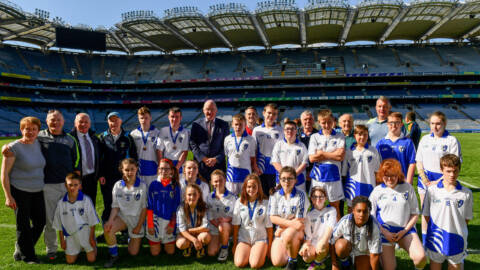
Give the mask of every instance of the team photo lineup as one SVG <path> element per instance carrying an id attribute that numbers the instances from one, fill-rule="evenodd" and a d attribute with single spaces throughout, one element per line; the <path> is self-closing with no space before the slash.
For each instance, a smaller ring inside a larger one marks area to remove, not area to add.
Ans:
<path id="1" fill-rule="evenodd" d="M 218 108 L 214 100 L 206 100 L 202 108 L 203 116 L 194 121 L 189 130 L 182 125 L 182 109 L 176 106 L 167 110 L 168 126 L 156 127 L 151 123 L 154 117 L 148 107 L 143 106 L 137 110 L 138 128 L 124 131 L 122 114 L 114 110 L 107 114 L 108 129 L 98 135 L 92 130 L 90 116 L 86 113 L 76 114 L 73 128 L 69 133 L 61 110 L 50 109 L 45 117 L 46 129 L 41 130 L 43 120 L 29 115 L 20 120 L 21 138 L 4 145 L 1 178 L 7 206 L 15 211 L 16 236 L 14 260 L 32 264 L 56 264 L 57 257 L 63 250 L 67 264 L 74 264 L 79 256 L 86 256 L 87 262 L 104 261 L 104 268 L 117 267 L 121 261 L 146 251 L 142 246 L 148 247 L 150 256 L 169 256 L 176 253 L 199 260 L 207 256 L 223 262 L 231 259 L 236 267 L 262 268 L 266 264 L 287 269 L 306 267 L 313 269 L 397 269 L 395 250 L 404 249 L 416 269 L 462 269 L 467 255 L 468 222 L 473 219 L 473 192 L 458 181 L 463 161 L 460 142 L 446 130 L 447 118 L 442 111 L 432 112 L 427 120 L 430 130 L 423 138 L 414 113 L 394 112 L 388 97 L 380 96 L 375 103 L 375 117 L 364 124 L 355 125 L 352 114 L 334 115 L 330 109 L 305 110 L 295 119 L 278 119 L 279 109 L 275 103 L 266 104 L 261 112 L 254 106 L 244 108 L 241 113 L 233 115 L 231 124 L 217 117 Z M 34 247 L 43 234 L 48 261 L 39 261 Z M 108 257 L 97 257 L 97 245 L 104 241 L 108 249 Z M 100 191 L 104 207 L 102 212 L 96 212 L 97 195 Z M 126 240 L 126 252 L 121 251 L 119 240 L 123 236 Z"/>

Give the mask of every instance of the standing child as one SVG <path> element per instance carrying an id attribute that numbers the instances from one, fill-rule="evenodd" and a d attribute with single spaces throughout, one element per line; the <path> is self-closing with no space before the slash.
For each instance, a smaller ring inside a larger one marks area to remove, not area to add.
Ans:
<path id="1" fill-rule="evenodd" d="M 320 186 L 326 190 L 330 205 L 336 209 L 337 213 L 337 222 L 341 217 L 340 202 L 344 197 L 343 188 L 340 175 L 341 162 L 343 161 L 345 154 L 345 139 L 343 134 L 334 130 L 335 122 L 331 110 L 325 109 L 318 112 L 318 122 L 322 129 L 317 133 L 312 135 L 309 144 L 309 161 L 315 163 L 310 175 L 312 179 L 311 187 Z"/>
<path id="2" fill-rule="evenodd" d="M 295 188 L 297 178 L 295 169 L 287 166 L 282 168 L 280 172 L 280 184 L 276 189 L 275 193 L 270 196 L 268 212 L 270 219 L 273 224 L 277 225 L 277 229 L 275 233 L 275 238 L 272 244 L 271 254 L 272 264 L 277 267 L 287 265 L 285 269 L 296 269 L 297 263 L 297 255 L 304 237 L 304 232 L 305 224 L 304 220 L 309 203 L 304 192 Z"/>
<path id="3" fill-rule="evenodd" d="M 225 188 L 226 178 L 224 172 L 217 169 L 211 173 L 211 184 L 213 191 L 207 198 L 207 203 L 209 226 L 209 230 L 212 238 L 208 246 L 208 256 L 215 256 L 219 251 L 218 261 L 226 261 L 228 254 L 228 243 L 232 228 L 231 221 L 232 223 L 234 205 L 237 197 Z"/>
<path id="4" fill-rule="evenodd" d="M 325 204 L 327 197 L 326 191 L 322 188 L 317 186 L 312 188 L 310 195 L 310 197 L 313 208 L 308 212 L 305 223 L 305 242 L 299 252 L 300 255 L 306 263 L 311 263 L 308 270 L 313 270 L 325 268 L 324 262 L 328 254 L 329 248 L 329 241 L 336 223 L 336 212 L 335 208 Z"/>
<path id="5" fill-rule="evenodd" d="M 441 269 L 444 261 L 448 260 L 448 269 L 463 269 L 464 260 L 467 255 L 468 222 L 473 219 L 473 199 L 471 190 L 462 186 L 457 179 L 461 168 L 461 161 L 459 157 L 453 154 L 447 154 L 440 159 L 440 168 L 444 178 L 437 183 L 439 184 L 429 186 L 426 192 L 423 209 L 423 214 L 427 220 L 428 226 L 426 241 L 426 251 L 427 255 L 430 259 L 430 269 L 435 270 Z"/>
<path id="6" fill-rule="evenodd" d="M 150 184 L 148 191 L 147 214 L 147 224 L 148 232 L 146 236 L 149 241 L 151 254 L 156 257 L 161 251 L 161 244 L 163 244 L 166 253 L 170 255 L 175 252 L 175 235 L 174 233 L 176 225 L 176 211 L 180 203 L 180 195 L 181 191 L 178 179 L 178 172 L 170 159 L 161 159 L 158 169 L 158 179 Z"/>
<path id="7" fill-rule="evenodd" d="M 272 157 L 271 162 L 277 172 L 277 184 L 279 184 L 278 176 L 283 166 L 289 166 L 295 168 L 297 176 L 296 188 L 306 192 L 305 181 L 306 179 L 305 174 L 308 163 L 308 150 L 304 144 L 296 138 L 297 126 L 295 122 L 291 121 L 284 122 L 284 139 L 276 142 L 272 152 Z"/>
<path id="8" fill-rule="evenodd" d="M 254 138 L 246 133 L 245 128 L 245 118 L 243 114 L 237 114 L 233 116 L 232 123 L 233 133 L 225 138 L 224 145 L 225 154 L 228 158 L 227 169 L 227 181 L 226 186 L 228 190 L 237 196 L 241 191 L 245 177 L 251 173 L 253 169 L 257 174 L 259 170 L 256 163 L 255 150 L 256 152 L 256 142 Z"/>
<path id="9" fill-rule="evenodd" d="M 178 249 L 183 250 L 183 257 L 190 257 L 192 244 L 196 251 L 197 258 L 201 258 L 205 256 L 205 251 L 204 246 L 209 244 L 211 237 L 208 227 L 207 212 L 206 204 L 203 200 L 201 194 L 201 190 L 199 186 L 195 184 L 188 184 L 185 190 L 185 194 L 182 205 L 177 209 L 177 224 L 179 232 L 179 235 L 176 240 L 176 245 Z"/>
<path id="10" fill-rule="evenodd" d="M 344 191 L 347 200 L 348 210 L 349 214 L 351 211 L 351 200 L 355 197 L 360 195 L 369 197 L 376 185 L 376 173 L 378 170 L 380 165 L 381 159 L 375 147 L 370 146 L 367 142 L 368 140 L 368 128 L 364 125 L 357 125 L 354 129 L 354 135 L 356 142 L 346 152 L 345 158 L 342 165 L 342 176 L 346 177 L 346 181 Z"/>
<path id="11" fill-rule="evenodd" d="M 331 240 L 332 249 L 330 253 L 332 260 L 332 270 L 336 270 L 341 269 L 336 258 L 339 257 L 342 268 L 348 269 L 351 267 L 350 256 L 355 260 L 355 269 L 366 269 L 379 270 L 379 259 L 382 252 L 382 245 L 380 229 L 374 217 L 370 215 L 371 209 L 371 204 L 367 197 L 363 196 L 357 196 L 352 201 L 352 213 L 345 216 L 338 222 L 334 230 Z"/>
<path id="12" fill-rule="evenodd" d="M 138 166 L 136 161 L 130 157 L 120 162 L 119 169 L 123 175 L 121 180 L 117 181 L 114 186 L 112 192 L 112 210 L 109 219 L 104 225 L 105 239 L 111 256 L 108 262 L 103 265 L 107 268 L 111 267 L 118 261 L 119 257 L 117 242 L 115 234 L 120 231 L 128 229 L 129 236 L 130 240 L 128 244 L 128 251 L 130 255 L 134 256 L 138 254 L 144 233 L 144 223 L 146 215 L 146 209 L 147 189 L 146 184 L 137 177 Z"/>
<path id="13" fill-rule="evenodd" d="M 264 107 L 263 113 L 264 119 L 263 124 L 254 128 L 252 135 L 256 140 L 257 144 L 257 164 L 259 169 L 260 177 L 262 184 L 262 189 L 267 195 L 270 190 L 276 186 L 276 170 L 271 163 L 272 151 L 276 142 L 283 139 L 283 134 L 281 126 L 276 123 L 278 115 L 278 109 L 276 104 L 270 103 Z"/>
<path id="14" fill-rule="evenodd" d="M 67 192 L 61 200 L 57 204 L 52 227 L 58 231 L 61 247 L 65 250 L 66 260 L 67 264 L 74 264 L 77 258 L 82 249 L 85 250 L 88 262 L 94 262 L 96 259 L 95 225 L 99 223 L 99 219 L 97 215 L 91 199 L 80 191 L 81 187 L 81 178 L 78 174 L 70 173 L 66 176 L 65 183 Z"/>
<path id="15" fill-rule="evenodd" d="M 162 157 L 171 159 L 180 175 L 182 172 L 182 167 L 186 159 L 188 154 L 189 140 L 189 130 L 185 129 L 181 124 L 182 118 L 182 113 L 179 107 L 173 107 L 169 109 L 168 116 L 169 126 L 161 128 L 160 131 L 159 140 L 157 140 L 157 144 L 161 144 L 158 147 L 163 153 Z"/>
<path id="16" fill-rule="evenodd" d="M 266 256 L 270 256 L 270 250 L 273 238 L 273 233 L 272 224 L 268 215 L 267 216 L 268 201 L 264 195 L 261 186 L 260 178 L 255 174 L 251 174 L 246 177 L 242 190 L 240 198 L 235 202 L 233 221 L 233 244 L 234 262 L 237 267 L 245 267 L 249 263 L 251 268 L 260 268 L 264 265 Z"/>
<path id="17" fill-rule="evenodd" d="M 197 161 L 193 160 L 189 160 L 185 162 L 184 168 L 184 172 L 182 175 L 183 179 L 180 181 L 181 191 L 181 198 L 184 198 L 185 192 L 186 187 L 190 184 L 195 184 L 199 186 L 201 190 L 201 196 L 204 202 L 206 201 L 208 196 L 210 193 L 210 186 L 199 178 L 199 172 L 198 165 Z"/>

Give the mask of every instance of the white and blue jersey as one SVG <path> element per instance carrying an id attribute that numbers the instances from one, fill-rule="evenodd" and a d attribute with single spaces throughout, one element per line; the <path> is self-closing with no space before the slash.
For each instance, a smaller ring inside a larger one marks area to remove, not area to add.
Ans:
<path id="1" fill-rule="evenodd" d="M 199 186 L 202 193 L 202 198 L 204 202 L 206 202 L 208 195 L 209 197 L 210 191 L 210 186 L 205 182 L 198 178 L 197 179 L 194 183 Z M 184 199 L 186 187 L 187 187 L 188 183 L 186 179 L 182 179 L 180 180 L 181 192 L 181 196 L 182 200 Z"/>
<path id="2" fill-rule="evenodd" d="M 124 180 L 120 180 L 116 182 L 112 190 L 112 208 L 119 208 L 121 213 L 125 216 L 133 216 L 138 218 L 142 209 L 146 208 L 147 194 L 147 188 L 145 183 L 138 178 L 137 178 L 132 188 L 128 188 Z"/>
<path id="3" fill-rule="evenodd" d="M 332 152 L 338 149 L 345 148 L 345 138 L 343 134 L 334 130 L 333 129 L 329 137 L 323 134 L 322 129 L 319 132 L 312 135 L 311 136 L 308 149 L 308 154 L 312 155 L 316 154 L 316 151 L 319 150 L 326 152 Z M 332 160 L 326 160 L 319 162 L 315 162 L 312 170 L 311 171 L 310 176 L 313 180 L 323 182 L 335 182 L 341 180 L 341 162 Z"/>
<path id="4" fill-rule="evenodd" d="M 313 208 L 308 212 L 305 222 L 305 239 L 312 242 L 310 243 L 316 247 L 316 243 L 323 237 L 329 227 L 333 230 L 336 224 L 336 217 L 337 213 L 335 208 L 328 205 L 320 210 Z"/>
<path id="5" fill-rule="evenodd" d="M 148 191 L 147 209 L 153 211 L 155 217 L 154 219 L 154 223 L 157 217 L 166 220 L 171 220 L 175 214 L 177 209 L 180 204 L 181 199 L 180 198 L 181 190 L 179 184 L 174 187 L 171 183 L 165 186 L 159 181 L 155 181 L 150 184 Z"/>
<path id="6" fill-rule="evenodd" d="M 138 156 L 139 166 L 139 174 L 141 179 L 148 185 L 156 179 L 158 164 L 157 156 L 156 151 L 161 149 L 158 148 L 160 144 L 157 140 L 161 140 L 160 135 L 160 131 L 154 127 L 156 126 L 151 125 L 148 132 L 143 132 L 140 127 L 131 131 L 130 135 L 133 139 L 136 146 Z"/>
<path id="7" fill-rule="evenodd" d="M 176 132 L 173 132 L 170 126 L 162 127 L 159 132 L 159 136 L 160 140 L 157 140 L 157 148 L 163 152 L 163 157 L 172 160 L 174 166 L 176 166 L 181 155 L 184 151 L 188 151 L 189 145 L 189 140 L 190 134 L 189 130 L 180 126 Z"/>
<path id="8" fill-rule="evenodd" d="M 425 197 L 422 215 L 430 217 L 428 227 L 425 245 L 428 253 L 428 250 L 448 256 L 453 256 L 459 254 L 466 254 L 468 233 L 468 229 L 466 220 L 472 220 L 473 216 L 473 199 L 471 190 L 463 186 L 457 181 L 456 187 L 451 191 L 447 191 L 444 186 L 443 179 L 434 186 L 429 186 Z"/>
<path id="9" fill-rule="evenodd" d="M 305 145 L 300 141 L 297 138 L 294 143 L 290 144 L 284 139 L 277 142 L 274 147 L 272 153 L 271 163 L 280 163 L 282 167 L 289 166 L 295 169 L 299 167 L 304 164 L 308 164 L 308 151 Z M 297 181 L 296 186 L 302 185 L 305 181 L 306 167 L 301 173 L 297 175 Z M 279 175 L 277 171 L 277 185 L 279 182 Z"/>
<path id="10" fill-rule="evenodd" d="M 252 172 L 251 163 L 251 158 L 254 158 L 256 153 L 256 143 L 255 139 L 251 136 L 244 132 L 240 139 L 236 137 L 234 133 L 226 137 L 224 141 L 224 148 L 225 154 L 228 158 L 226 179 L 228 181 L 226 182 L 243 183 L 245 178 Z"/>
<path id="11" fill-rule="evenodd" d="M 285 199 L 285 192 L 282 188 L 276 192 L 269 198 L 268 211 L 268 216 L 278 216 L 282 218 L 290 220 L 296 218 L 305 218 L 310 204 L 308 199 L 305 193 L 301 190 L 294 187 L 291 192 L 289 197 Z"/>
<path id="12" fill-rule="evenodd" d="M 345 158 L 342 164 L 342 175 L 347 178 L 344 189 L 345 197 L 350 200 L 357 196 L 362 195 L 368 197 L 375 187 L 376 185 L 376 178 L 375 173 L 379 170 L 381 158 L 376 149 L 368 144 L 361 150 L 356 149 L 356 144 L 353 144 L 350 149 L 347 149 Z"/>
<path id="13" fill-rule="evenodd" d="M 416 155 L 416 162 L 422 162 L 424 170 L 426 175 L 430 181 L 435 181 L 441 178 L 442 174 L 440 168 L 440 158 L 447 154 L 453 154 L 457 156 L 462 160 L 462 157 L 460 144 L 454 136 L 450 135 L 448 131 L 444 131 L 443 135 L 439 138 L 435 137 L 433 133 L 423 136 L 419 143 Z M 418 178 L 418 187 L 421 189 L 425 189 L 420 176 Z"/>
<path id="14" fill-rule="evenodd" d="M 233 213 L 235 202 L 237 199 L 237 197 L 226 189 L 223 195 L 224 196 L 219 199 L 216 198 L 216 191 L 211 192 L 206 201 L 207 207 L 207 216 L 208 220 L 212 220 L 220 218 L 224 218 L 233 217 Z"/>
<path id="15" fill-rule="evenodd" d="M 392 158 L 400 162 L 404 176 L 407 177 L 408 168 L 410 164 L 416 164 L 415 158 L 416 154 L 414 145 L 410 138 L 405 137 L 401 137 L 394 141 L 393 141 L 387 136 L 379 141 L 376 146 L 378 152 L 383 160 Z"/>
<path id="16" fill-rule="evenodd" d="M 396 233 L 404 229 L 410 220 L 411 215 L 417 215 L 420 213 L 416 196 L 413 188 L 408 182 L 403 182 L 397 184 L 393 189 L 387 186 L 383 183 L 377 186 L 370 195 L 369 199 L 372 205 L 371 215 L 376 217 L 378 223 L 390 232 Z M 406 233 L 415 233 L 415 225 Z M 382 237 L 382 242 L 387 243 L 388 241 Z"/>
<path id="17" fill-rule="evenodd" d="M 262 172 L 267 175 L 272 175 L 276 174 L 276 170 L 271 164 L 271 158 L 273 149 L 276 142 L 283 139 L 284 137 L 283 131 L 280 125 L 275 124 L 273 127 L 269 128 L 265 127 L 265 123 L 260 126 L 255 127 L 252 133 L 252 137 L 256 138 L 257 146 L 257 165 Z"/>
<path id="18" fill-rule="evenodd" d="M 90 198 L 79 190 L 76 202 L 71 203 L 68 199 L 68 193 L 66 193 L 62 199 L 58 201 L 52 225 L 53 228 L 59 231 L 63 231 L 64 236 L 69 237 L 80 231 L 85 227 L 90 227 L 95 225 L 99 223 L 99 219 L 92 202 Z"/>
<path id="19" fill-rule="evenodd" d="M 268 242 L 267 228 L 272 228 L 272 224 L 270 218 L 267 214 L 268 200 L 256 201 L 252 203 L 247 201 L 246 205 L 241 203 L 240 199 L 237 199 L 234 208 L 233 216 L 232 225 L 239 225 L 240 227 L 238 233 L 238 241 L 247 243 L 251 245 L 258 241 Z"/>
<path id="20" fill-rule="evenodd" d="M 207 228 L 209 223 L 208 222 L 206 212 L 201 219 L 202 220 L 199 220 L 199 216 L 196 209 L 195 208 L 194 212 L 189 215 L 185 212 L 183 202 L 178 209 L 176 213 L 176 221 L 177 227 L 179 232 L 183 232 L 188 230 L 188 229 L 200 227 L 201 228 Z"/>

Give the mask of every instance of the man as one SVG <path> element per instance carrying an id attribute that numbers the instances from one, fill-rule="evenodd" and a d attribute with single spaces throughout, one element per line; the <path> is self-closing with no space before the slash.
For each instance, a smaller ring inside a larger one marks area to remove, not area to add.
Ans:
<path id="1" fill-rule="evenodd" d="M 160 138 L 162 139 L 156 143 L 160 143 L 159 149 L 163 152 L 163 157 L 171 160 L 176 167 L 178 172 L 182 174 L 182 167 L 186 159 L 188 154 L 189 140 L 189 130 L 185 129 L 181 124 L 182 118 L 182 113 L 179 107 L 171 107 L 168 114 L 169 125 L 160 129 Z"/>
<path id="2" fill-rule="evenodd" d="M 118 112 L 110 112 L 107 117 L 108 126 L 108 130 L 102 133 L 99 137 L 100 147 L 101 147 L 100 170 L 99 174 L 100 178 L 100 186 L 104 204 L 104 210 L 101 217 L 103 223 L 107 222 L 110 216 L 112 200 L 112 190 L 114 185 L 118 180 L 122 179 L 122 175 L 118 169 L 121 160 L 128 158 L 138 159 L 137 154 L 136 147 L 132 137 L 129 134 L 129 132 L 124 131 L 122 127 L 122 118 Z"/>
<path id="3" fill-rule="evenodd" d="M 254 106 L 250 106 L 245 109 L 246 127 L 247 134 L 251 136 L 254 128 L 257 126 L 258 114 L 256 109 Z"/>
<path id="4" fill-rule="evenodd" d="M 421 134 L 421 130 L 419 126 L 416 122 L 416 117 L 415 112 L 411 111 L 408 111 L 405 117 L 404 127 L 406 135 L 405 136 L 411 139 L 414 144 L 416 150 L 417 148 L 418 150 L 418 145 L 420 140 Z"/>
<path id="5" fill-rule="evenodd" d="M 50 110 L 47 115 L 46 121 L 48 128 L 39 132 L 38 139 L 41 145 L 42 152 L 46 160 L 46 166 L 44 170 L 45 176 L 44 196 L 46 212 L 46 224 L 44 236 L 47 254 L 47 258 L 51 260 L 55 260 L 58 247 L 56 230 L 52 226 L 54 216 L 57 203 L 65 194 L 66 190 L 64 182 L 67 174 L 73 172 L 80 174 L 80 156 L 77 142 L 73 136 L 63 131 L 64 121 L 62 113 L 58 110 Z"/>
<path id="6" fill-rule="evenodd" d="M 301 125 L 302 125 L 299 129 L 298 127 L 297 135 L 301 142 L 308 148 L 311 135 L 316 133 L 319 131 L 318 130 L 314 128 L 314 120 L 313 113 L 309 110 L 305 110 L 300 116 Z M 309 191 L 311 183 L 310 172 L 313 167 L 313 163 L 309 163 L 306 170 L 306 190 Z"/>
<path id="7" fill-rule="evenodd" d="M 388 98 L 384 96 L 380 96 L 376 102 L 376 109 L 377 117 L 370 119 L 367 123 L 368 130 L 370 138 L 371 145 L 375 147 L 378 141 L 384 138 L 388 134 L 387 118 L 390 113 L 391 105 Z"/>
<path id="8" fill-rule="evenodd" d="M 354 124 L 354 120 L 352 115 L 347 113 L 342 115 L 341 115 L 338 121 L 338 122 L 340 129 L 339 131 L 343 133 L 345 137 L 345 149 L 350 149 L 350 147 L 357 141 L 355 141 L 353 128 Z"/>
<path id="9" fill-rule="evenodd" d="M 203 110 L 205 117 L 193 122 L 191 132 L 190 147 L 193 153 L 195 159 L 199 164 L 199 171 L 201 176 L 208 181 L 210 180 L 210 175 L 215 169 L 219 169 L 225 172 L 226 168 L 224 149 L 224 139 L 229 133 L 229 127 L 228 123 L 216 117 L 217 107 L 213 100 L 208 100 L 204 103 Z"/>
<path id="10" fill-rule="evenodd" d="M 76 115 L 74 122 L 74 127 L 70 133 L 75 138 L 79 145 L 80 163 L 82 182 L 82 192 L 90 197 L 95 207 L 96 204 L 97 186 L 98 186 L 97 182 L 99 174 L 100 162 L 100 154 L 99 141 L 96 135 L 91 129 L 91 121 L 89 115 L 85 113 L 80 113 Z"/>

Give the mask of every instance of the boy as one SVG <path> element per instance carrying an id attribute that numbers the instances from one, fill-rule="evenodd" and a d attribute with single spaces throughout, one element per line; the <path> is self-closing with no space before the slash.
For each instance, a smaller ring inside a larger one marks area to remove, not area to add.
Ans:
<path id="1" fill-rule="evenodd" d="M 256 142 L 254 138 L 247 134 L 245 130 L 246 120 L 243 114 L 237 114 L 233 116 L 232 123 L 232 127 L 234 131 L 231 135 L 226 137 L 224 141 L 224 151 L 228 159 L 227 168 L 227 181 L 226 186 L 228 190 L 237 196 L 241 191 L 245 177 L 251 173 L 253 169 L 257 174 L 259 170 L 256 163 L 255 150 L 256 152 Z"/>
<path id="2" fill-rule="evenodd" d="M 351 211 L 351 200 L 355 197 L 361 195 L 369 197 L 376 185 L 376 172 L 378 171 L 380 164 L 380 156 L 375 148 L 367 143 L 369 135 L 368 132 L 368 128 L 364 125 L 357 125 L 354 129 L 354 137 L 356 141 L 346 152 L 345 158 L 342 164 L 342 176 L 347 178 L 344 189 L 344 194 L 347 200 L 348 210 L 349 214 Z"/>
<path id="3" fill-rule="evenodd" d="M 136 129 L 132 130 L 130 134 L 134 141 L 136 146 L 139 164 L 139 178 L 146 183 L 148 188 L 151 182 L 156 181 L 158 161 L 162 159 L 162 153 L 158 146 L 162 144 L 156 141 L 161 140 L 160 135 L 160 131 L 151 124 L 152 117 L 149 109 L 145 105 L 137 111 L 138 119 L 140 126 Z"/>
<path id="4" fill-rule="evenodd" d="M 262 184 L 262 188 L 265 194 L 269 194 L 270 189 L 275 187 L 276 183 L 276 170 L 271 164 L 271 156 L 273 148 L 276 142 L 283 139 L 283 135 L 282 128 L 278 125 L 276 123 L 278 115 L 278 109 L 276 104 L 270 103 L 265 106 L 263 111 L 264 123 L 260 126 L 254 128 L 252 135 L 257 141 L 257 164 L 259 168 L 259 171 Z"/>
<path id="5" fill-rule="evenodd" d="M 341 162 L 343 161 L 345 154 L 345 139 L 343 134 L 335 132 L 334 127 L 335 124 L 331 110 L 327 109 L 319 110 L 318 117 L 318 122 L 322 130 L 311 136 L 308 149 L 309 158 L 310 162 L 315 163 L 310 175 L 312 179 L 311 187 L 320 186 L 326 190 L 330 205 L 336 209 L 337 213 L 337 221 L 341 219 L 340 204 L 340 200 L 344 199 L 343 189 L 340 174 Z"/>
<path id="6" fill-rule="evenodd" d="M 453 154 L 447 154 L 440 159 L 440 167 L 444 178 L 438 182 L 438 184 L 429 186 L 426 193 L 423 208 L 423 213 L 428 223 L 426 250 L 427 255 L 430 259 L 430 269 L 437 270 L 441 269 L 444 261 L 448 260 L 448 269 L 463 269 L 463 262 L 467 254 L 468 222 L 473 218 L 473 199 L 471 190 L 461 185 L 457 179 L 461 168 L 461 161 L 459 157 Z"/>
<path id="7" fill-rule="evenodd" d="M 398 160 L 402 166 L 402 170 L 406 178 L 405 181 L 412 185 L 413 185 L 413 177 L 415 172 L 416 160 L 415 161 L 416 154 L 415 147 L 411 139 L 404 137 L 402 132 L 403 122 L 402 123 L 403 118 L 401 112 L 393 112 L 388 115 L 387 119 L 388 131 L 387 136 L 379 141 L 376 146 L 378 152 L 383 160 L 390 158 Z"/>
<path id="8" fill-rule="evenodd" d="M 296 171 L 297 177 L 296 188 L 298 188 L 306 193 L 305 180 L 306 180 L 305 175 L 306 168 L 308 164 L 308 152 L 306 146 L 296 138 L 297 126 L 295 122 L 291 121 L 287 121 L 284 125 L 284 140 L 277 141 L 273 149 L 271 162 L 277 172 L 277 184 L 281 184 L 279 182 L 278 175 L 283 167 L 288 166 L 293 167 Z"/>
<path id="9" fill-rule="evenodd" d="M 189 131 L 181 126 L 182 114 L 180 108 L 176 107 L 171 107 L 168 114 L 169 126 L 164 128 L 160 129 L 160 133 L 159 140 L 157 140 L 158 147 L 163 153 L 162 157 L 172 160 L 180 175 L 182 172 L 182 167 L 186 159 L 188 154 L 189 140 Z"/>
<path id="10" fill-rule="evenodd" d="M 52 227 L 58 231 L 61 247 L 65 250 L 66 260 L 67 264 L 74 264 L 81 250 L 85 250 L 88 262 L 94 262 L 96 259 L 95 225 L 99 223 L 99 219 L 96 213 L 91 199 L 80 191 L 81 187 L 81 178 L 78 174 L 70 173 L 66 176 L 65 183 L 67 192 L 61 200 L 57 204 Z"/>

